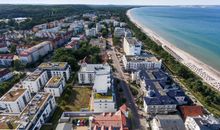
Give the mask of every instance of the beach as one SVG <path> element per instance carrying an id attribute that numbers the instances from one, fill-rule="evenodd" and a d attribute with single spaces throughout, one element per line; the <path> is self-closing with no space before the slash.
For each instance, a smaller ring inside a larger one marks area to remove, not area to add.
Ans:
<path id="1" fill-rule="evenodd" d="M 154 41 L 158 44 L 160 45 L 168 52 L 173 56 L 180 62 L 186 66 L 195 73 L 199 76 L 207 83 L 220 92 L 220 72 L 214 69 L 208 65 L 197 59 L 188 53 L 178 48 L 169 42 L 152 30 L 143 25 L 134 18 L 131 13 L 131 10 L 127 10 L 127 15 L 132 22 Z"/>

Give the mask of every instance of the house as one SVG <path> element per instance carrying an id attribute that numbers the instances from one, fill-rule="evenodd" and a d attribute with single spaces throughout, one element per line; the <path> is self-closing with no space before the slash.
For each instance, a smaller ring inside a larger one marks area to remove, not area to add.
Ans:
<path id="1" fill-rule="evenodd" d="M 53 76 L 47 83 L 44 89 L 44 91 L 50 93 L 55 97 L 60 97 L 64 89 L 66 83 L 64 78 L 61 76 Z"/>
<path id="2" fill-rule="evenodd" d="M 142 42 L 138 41 L 136 38 L 132 37 L 124 37 L 123 46 L 124 51 L 126 55 L 139 55 L 141 54 Z"/>
<path id="3" fill-rule="evenodd" d="M 143 54 L 138 56 L 128 55 L 123 55 L 122 60 L 125 70 L 131 70 L 133 71 L 145 69 L 147 70 L 150 69 L 160 69 L 162 65 L 162 60 L 158 60 L 155 56 L 148 54 Z"/>
<path id="4" fill-rule="evenodd" d="M 6 113 L 19 113 L 23 111 L 25 107 L 28 103 L 30 101 L 31 97 L 30 91 L 27 89 L 12 87 L 11 89 L 0 98 L 0 106 L 2 110 L 3 108 L 5 114 Z"/>
<path id="5" fill-rule="evenodd" d="M 151 129 L 154 130 L 186 130 L 184 124 L 183 120 L 181 119 L 179 115 L 156 115 L 152 122 Z"/>
<path id="6" fill-rule="evenodd" d="M 13 74 L 9 69 L 3 68 L 4 69 L 0 69 L 0 83 L 7 80 L 11 79 L 13 76 Z"/>
<path id="7" fill-rule="evenodd" d="M 195 105 L 193 106 L 180 106 L 179 109 L 181 113 L 182 118 L 185 120 L 188 116 L 192 117 L 199 116 L 203 116 L 204 115 L 203 112 L 203 108 L 204 107 Z"/>
<path id="8" fill-rule="evenodd" d="M 12 65 L 13 61 L 15 57 L 13 54 L 0 54 L 0 65 L 4 66 L 8 66 L 7 67 Z"/>
<path id="9" fill-rule="evenodd" d="M 118 112 L 112 113 L 103 113 L 99 115 L 94 115 L 91 119 L 91 129 L 94 130 L 104 129 L 113 130 L 126 130 L 130 129 L 128 127 L 127 119 L 126 117 L 121 110 L 116 111 Z"/>
<path id="10" fill-rule="evenodd" d="M 220 123 L 219 119 L 217 119 L 214 117 L 210 115 L 205 115 L 203 116 L 190 116 L 186 117 L 185 124 L 186 129 L 189 130 L 219 130 L 220 128 Z"/>
<path id="11" fill-rule="evenodd" d="M 15 114 L 0 114 L 0 119 L 2 119 L 0 125 L 0 129 L 8 129 L 31 130 L 39 130 L 44 123 L 51 117 L 56 107 L 56 105 L 55 98 L 49 93 L 40 92 L 36 94 L 26 106 L 21 113 Z"/>
<path id="12" fill-rule="evenodd" d="M 65 81 L 69 80 L 70 76 L 71 69 L 69 64 L 66 62 L 43 62 L 45 63 L 41 63 L 38 67 L 38 69 L 46 71 L 48 75 L 48 78 L 51 78 L 53 76 L 63 76 L 65 79 Z"/>
<path id="13" fill-rule="evenodd" d="M 24 88 L 29 89 L 30 92 L 32 93 L 36 93 L 40 91 L 46 84 L 48 80 L 48 76 L 46 71 L 40 70 L 35 70 L 34 72 L 29 75 L 22 81 L 22 85 Z"/>

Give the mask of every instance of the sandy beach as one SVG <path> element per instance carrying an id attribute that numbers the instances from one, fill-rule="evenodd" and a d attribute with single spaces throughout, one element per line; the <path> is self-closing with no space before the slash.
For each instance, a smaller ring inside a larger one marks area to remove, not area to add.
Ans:
<path id="1" fill-rule="evenodd" d="M 130 10 L 128 10 L 127 13 L 127 15 L 132 22 L 138 27 L 147 35 L 154 41 L 158 44 L 162 45 L 163 48 L 172 55 L 176 58 L 178 57 L 178 59 L 181 63 L 185 65 L 194 72 L 198 75 L 206 82 L 219 91 L 220 91 L 220 72 L 219 72 L 201 61 L 197 59 L 188 53 L 178 48 L 160 36 L 152 30 L 144 26 L 133 17 L 132 16 Z"/>

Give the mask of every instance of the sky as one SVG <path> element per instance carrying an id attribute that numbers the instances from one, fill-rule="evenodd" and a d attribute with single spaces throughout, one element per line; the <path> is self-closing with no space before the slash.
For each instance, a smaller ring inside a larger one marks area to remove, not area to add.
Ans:
<path id="1" fill-rule="evenodd" d="M 108 4 L 121 5 L 220 5 L 220 0 L 0 0 L 0 4 L 97 4 L 104 5 Z"/>

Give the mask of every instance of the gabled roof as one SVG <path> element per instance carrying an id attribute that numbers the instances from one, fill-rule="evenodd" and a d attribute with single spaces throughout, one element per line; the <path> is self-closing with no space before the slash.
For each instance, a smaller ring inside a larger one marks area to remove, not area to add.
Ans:
<path id="1" fill-rule="evenodd" d="M 197 116 L 202 116 L 203 114 L 203 110 L 202 106 L 181 106 L 180 109 L 180 111 L 184 120 L 185 120 L 187 116 L 194 116 L 192 117 Z"/>

